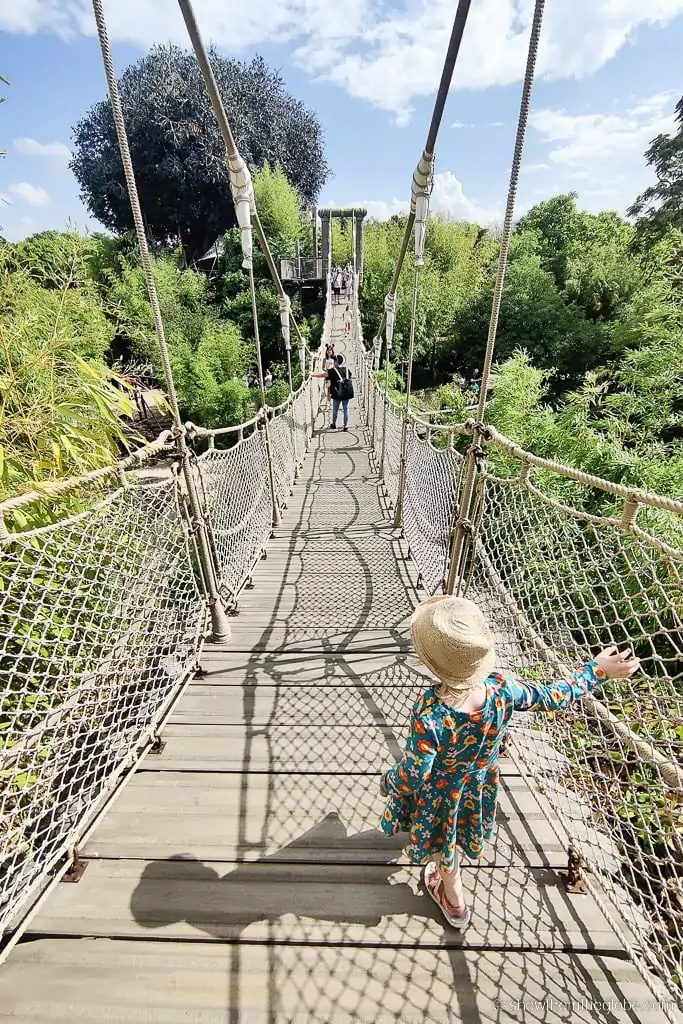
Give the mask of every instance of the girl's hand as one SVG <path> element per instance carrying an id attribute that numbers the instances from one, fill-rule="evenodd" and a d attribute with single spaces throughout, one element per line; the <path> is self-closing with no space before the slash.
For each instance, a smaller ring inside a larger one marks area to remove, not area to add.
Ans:
<path id="1" fill-rule="evenodd" d="M 620 653 L 613 644 L 599 653 L 594 659 L 597 664 L 606 674 L 609 679 L 620 678 L 627 678 L 633 675 L 640 665 L 639 659 L 634 657 L 631 648 Z"/>

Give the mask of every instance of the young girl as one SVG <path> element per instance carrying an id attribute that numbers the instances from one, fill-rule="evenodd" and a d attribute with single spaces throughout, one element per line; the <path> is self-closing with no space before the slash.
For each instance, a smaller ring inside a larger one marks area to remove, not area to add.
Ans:
<path id="1" fill-rule="evenodd" d="M 321 376 L 327 377 L 328 372 L 335 366 L 335 354 L 334 345 L 328 344 L 326 347 L 325 355 L 322 362 L 322 369 L 324 372 Z M 327 405 L 330 406 L 332 399 L 332 394 L 330 384 L 325 384 L 325 396 L 327 399 Z"/>
<path id="2" fill-rule="evenodd" d="M 345 310 L 344 317 L 344 326 L 345 334 L 350 334 L 351 330 L 351 314 L 349 305 L 347 305 Z"/>
<path id="3" fill-rule="evenodd" d="M 479 859 L 494 830 L 499 782 L 498 760 L 501 741 L 514 710 L 558 710 L 566 707 L 608 679 L 628 678 L 640 667 L 630 650 L 620 653 L 613 647 L 606 648 L 574 675 L 549 685 L 518 681 L 494 671 L 495 659 L 493 637 L 482 613 L 472 601 L 437 595 L 418 606 L 411 620 L 412 639 L 418 657 L 440 681 L 421 696 L 412 709 L 410 734 L 402 761 L 383 775 L 380 781 L 381 796 L 388 797 L 381 825 L 386 835 L 409 831 L 408 856 L 413 863 L 425 864 L 424 877 L 425 888 L 451 926 L 462 930 L 470 921 L 470 912 L 464 900 L 458 850 L 472 860 Z"/>

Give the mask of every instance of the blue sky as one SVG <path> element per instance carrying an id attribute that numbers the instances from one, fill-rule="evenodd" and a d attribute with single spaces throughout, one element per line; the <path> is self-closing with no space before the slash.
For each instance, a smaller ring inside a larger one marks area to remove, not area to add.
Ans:
<path id="1" fill-rule="evenodd" d="M 383 217 L 406 207 L 413 169 L 423 145 L 456 2 L 450 0 L 252 0 L 194 0 L 203 33 L 227 54 L 247 59 L 257 52 L 282 71 L 288 89 L 317 111 L 325 128 L 328 159 L 334 173 L 320 197 L 323 203 L 367 205 L 372 215 Z M 673 129 L 673 109 L 683 90 L 678 68 L 683 47 L 683 0 L 548 0 L 517 212 L 557 192 L 573 190 L 586 210 L 624 209 L 652 179 L 642 154 L 655 134 Z M 0 74 L 9 81 L 0 111 L 0 147 L 8 150 L 0 166 L 0 223 L 6 236 L 15 239 L 44 228 L 63 228 L 66 223 L 96 227 L 79 201 L 77 185 L 67 166 L 72 124 L 107 91 L 88 0 L 0 0 Z M 474 0 L 437 148 L 433 209 L 487 224 L 499 220 L 504 205 L 532 6 L 531 0 Z M 175 0 L 109 0 L 106 7 L 118 71 L 136 59 L 154 42 L 186 41 Z"/>

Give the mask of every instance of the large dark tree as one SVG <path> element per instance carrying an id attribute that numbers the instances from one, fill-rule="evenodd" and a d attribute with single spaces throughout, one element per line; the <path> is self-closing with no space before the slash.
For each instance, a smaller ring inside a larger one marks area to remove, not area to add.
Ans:
<path id="1" fill-rule="evenodd" d="M 653 167 L 657 179 L 656 184 L 645 190 L 628 210 L 628 215 L 637 219 L 638 234 L 652 240 L 660 237 L 670 227 L 683 229 L 683 96 L 676 105 L 676 120 L 679 128 L 674 135 L 661 134 L 653 140 L 645 154 L 648 164 Z"/>
<path id="2" fill-rule="evenodd" d="M 220 234 L 237 223 L 228 185 L 225 151 L 194 54 L 175 46 L 159 46 L 124 72 L 119 85 L 143 214 L 150 237 L 158 241 L 180 239 L 189 259 L 201 254 Z M 314 201 L 330 172 L 324 157 L 322 129 L 316 115 L 285 91 L 280 75 L 258 57 L 248 64 L 226 59 L 211 51 L 213 67 L 240 152 L 248 165 L 279 164 L 306 204 Z M 112 232 L 130 231 L 132 219 L 109 100 L 97 102 L 74 128 L 74 155 L 71 165 L 81 187 L 81 196 L 93 216 Z"/>

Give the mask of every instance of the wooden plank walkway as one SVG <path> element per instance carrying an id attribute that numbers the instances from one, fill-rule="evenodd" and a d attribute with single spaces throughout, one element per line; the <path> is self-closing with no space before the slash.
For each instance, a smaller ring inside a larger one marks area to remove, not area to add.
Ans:
<path id="1" fill-rule="evenodd" d="M 411 704 L 426 681 L 408 655 L 408 618 L 420 597 L 403 546 L 387 519 L 364 431 L 356 422 L 348 433 L 319 431 L 276 537 L 243 597 L 230 644 L 207 646 L 201 660 L 207 676 L 191 683 L 163 732 L 168 745 L 160 756 L 148 756 L 81 853 L 91 862 L 80 883 L 56 888 L 0 972 L 0 1021 L 221 1022 L 463 1022 L 467 1024 L 660 1022 L 663 1017 L 592 897 L 566 894 L 559 874 L 566 861 L 547 814 L 512 760 L 505 761 L 497 843 L 465 876 L 475 912 L 472 925 L 462 937 L 448 929 L 420 886 L 419 869 L 406 863 L 399 839 L 387 840 L 377 828 L 382 806 L 377 787 L 379 773 L 400 754 Z"/>

